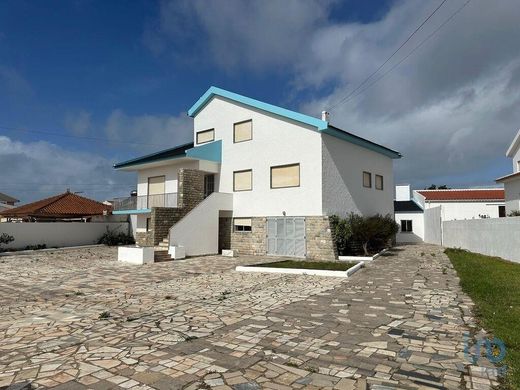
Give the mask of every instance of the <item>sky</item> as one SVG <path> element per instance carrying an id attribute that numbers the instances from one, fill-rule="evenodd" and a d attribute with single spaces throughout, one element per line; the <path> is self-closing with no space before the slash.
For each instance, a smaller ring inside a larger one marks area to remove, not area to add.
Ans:
<path id="1" fill-rule="evenodd" d="M 136 185 L 136 173 L 116 172 L 113 163 L 191 141 L 192 121 L 185 111 L 212 85 L 317 117 L 323 109 L 330 111 L 332 124 L 402 152 L 403 158 L 395 162 L 395 181 L 422 188 L 434 183 L 458 187 L 495 186 L 494 179 L 511 172 L 511 163 L 504 154 L 520 126 L 520 27 L 517 0 L 447 0 L 431 18 L 371 79 L 360 86 L 443 1 L 391 0 L 269 0 L 255 1 L 221 0 L 209 1 L 195 0 L 134 1 L 58 0 L 53 2 L 4 0 L 0 4 L 0 191 L 26 202 L 63 192 L 68 188 L 99 200 L 128 195 Z"/>

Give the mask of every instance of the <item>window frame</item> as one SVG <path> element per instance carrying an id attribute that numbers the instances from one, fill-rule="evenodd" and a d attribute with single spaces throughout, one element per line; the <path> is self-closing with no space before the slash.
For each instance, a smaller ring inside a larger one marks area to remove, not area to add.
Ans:
<path id="1" fill-rule="evenodd" d="M 215 129 L 213 128 L 209 129 L 203 130 L 196 132 L 196 144 L 199 145 L 207 143 L 212 142 L 215 140 Z M 214 134 L 213 135 L 212 139 L 207 141 L 201 142 L 199 142 L 199 134 L 206 133 L 211 132 Z"/>
<path id="2" fill-rule="evenodd" d="M 404 220 L 404 219 L 400 221 L 401 223 L 401 233 L 413 233 L 413 220 Z M 404 222 L 405 230 L 403 230 L 403 229 L 403 224 Z M 408 222 L 409 224 L 410 230 L 408 230 Z"/>
<path id="3" fill-rule="evenodd" d="M 237 218 L 233 218 L 233 232 L 236 233 L 251 233 L 252 231 L 252 218 L 250 217 L 235 217 Z M 238 219 L 248 219 L 251 221 L 251 225 L 249 226 L 245 225 L 237 225 L 234 221 Z M 239 226 L 240 226 L 244 229 L 241 230 L 236 228 Z M 245 228 L 249 228 L 249 230 L 247 229 Z"/>
<path id="4" fill-rule="evenodd" d="M 374 185 L 375 189 L 378 190 L 383 191 L 384 189 L 384 179 L 383 175 L 375 174 Z M 378 178 L 381 178 L 381 186 L 379 189 L 378 186 Z"/>
<path id="5" fill-rule="evenodd" d="M 235 122 L 233 125 L 233 143 L 238 143 L 247 142 L 253 140 L 253 120 L 251 119 L 247 119 L 249 120 L 244 120 L 239 122 Z M 236 141 L 235 125 L 239 125 L 244 123 L 248 123 L 246 122 L 251 122 L 251 138 L 244 140 L 240 141 Z"/>
<path id="6" fill-rule="evenodd" d="M 281 165 L 273 166 L 270 167 L 270 188 L 273 189 L 295 188 L 301 187 L 301 163 L 297 162 L 299 163 L 293 163 Z M 279 187 L 273 187 L 273 169 L 291 167 L 293 166 L 298 166 L 298 185 L 287 186 Z"/>
<path id="7" fill-rule="evenodd" d="M 364 188 L 372 188 L 372 173 L 367 171 L 363 171 L 362 178 L 362 183 Z M 365 185 L 365 174 L 368 174 L 369 180 L 369 186 Z"/>
<path id="8" fill-rule="evenodd" d="M 252 191 L 253 189 L 253 169 L 245 169 L 243 170 L 233 171 L 233 192 L 243 192 Z M 235 186 L 236 185 L 235 180 L 235 174 L 238 173 L 242 173 L 244 172 L 251 172 L 251 189 L 237 190 Z"/>

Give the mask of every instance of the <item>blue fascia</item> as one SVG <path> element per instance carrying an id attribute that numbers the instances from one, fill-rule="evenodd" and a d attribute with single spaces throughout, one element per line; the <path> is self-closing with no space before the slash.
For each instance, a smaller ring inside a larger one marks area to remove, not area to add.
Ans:
<path id="1" fill-rule="evenodd" d="M 308 115 L 303 114 L 257 100 L 241 95 L 219 88 L 213 86 L 208 89 L 204 95 L 200 97 L 197 101 L 188 111 L 188 115 L 192 117 L 196 116 L 214 96 L 220 96 L 258 109 L 315 127 L 319 130 L 325 130 L 328 126 L 328 122 Z"/>
<path id="2" fill-rule="evenodd" d="M 218 140 L 189 149 L 186 152 L 186 156 L 189 157 L 201 160 L 206 160 L 221 163 L 222 159 L 222 141 Z"/>
<path id="3" fill-rule="evenodd" d="M 400 153 L 387 148 L 359 137 L 357 137 L 351 134 L 331 128 L 326 128 L 328 129 L 321 130 L 321 132 L 335 137 L 349 142 L 362 147 L 384 155 L 393 159 L 399 159 L 403 156 Z"/>
<path id="4" fill-rule="evenodd" d="M 133 210 L 122 210 L 112 211 L 112 214 L 115 215 L 137 214 L 146 214 L 151 212 L 151 209 L 135 209 Z"/>

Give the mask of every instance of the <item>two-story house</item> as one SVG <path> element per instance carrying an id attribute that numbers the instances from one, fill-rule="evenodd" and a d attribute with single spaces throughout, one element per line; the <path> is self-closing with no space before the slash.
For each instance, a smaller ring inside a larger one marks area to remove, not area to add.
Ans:
<path id="1" fill-rule="evenodd" d="M 506 206 L 506 212 L 509 214 L 515 211 L 520 211 L 520 129 L 507 151 L 506 156 L 512 159 L 513 169 L 513 173 L 496 179 L 496 183 L 504 183 Z"/>
<path id="2" fill-rule="evenodd" d="M 393 160 L 402 157 L 398 152 L 330 125 L 327 112 L 319 119 L 259 101 L 212 86 L 188 111 L 194 123 L 193 142 L 114 165 L 115 169 L 138 172 L 137 196 L 118 200 L 114 204 L 114 214 L 137 214 L 137 242 L 142 245 L 157 245 L 162 241 L 184 246 L 188 255 L 217 253 L 222 249 L 234 249 L 240 254 L 281 255 L 322 259 L 335 257 L 328 216 L 335 214 L 343 216 L 351 212 L 367 215 L 393 213 Z"/>

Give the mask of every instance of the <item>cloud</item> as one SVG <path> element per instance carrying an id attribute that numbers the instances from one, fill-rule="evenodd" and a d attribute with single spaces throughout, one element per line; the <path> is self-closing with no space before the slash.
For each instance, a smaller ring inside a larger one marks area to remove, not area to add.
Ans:
<path id="1" fill-rule="evenodd" d="M 396 164 L 397 181 L 408 181 L 420 186 L 431 183 L 435 178 L 452 176 L 453 185 L 471 184 L 467 181 L 478 170 L 483 170 L 502 158 L 520 123 L 520 31 L 518 27 L 518 3 L 514 0 L 493 1 L 473 0 L 449 23 L 389 74 L 351 100 L 332 109 L 332 122 L 345 129 L 390 146 L 402 152 L 405 157 Z M 308 1 L 284 2 L 267 1 L 262 3 L 233 1 L 213 3 L 194 1 L 181 4 L 165 1 L 161 4 L 159 22 L 155 31 L 164 51 L 179 47 L 179 41 L 195 43 L 198 57 L 205 52 L 205 61 L 225 71 L 234 70 L 269 73 L 282 71 L 290 81 L 286 92 L 304 112 L 316 116 L 325 108 L 329 108 L 348 94 L 384 61 L 434 8 L 433 3 L 404 0 L 395 3 L 380 19 L 367 23 L 340 21 L 335 13 L 336 3 Z M 463 4 L 465 0 L 448 1 L 424 27 L 387 65 L 381 72 L 388 70 L 438 27 Z M 479 184 L 492 184 L 493 177 L 482 174 Z"/>
<path id="2" fill-rule="evenodd" d="M 85 135 L 89 129 L 91 125 L 91 114 L 85 110 L 81 110 L 74 113 L 71 112 L 67 113 L 64 119 L 64 126 L 69 130 L 75 135 Z"/>
<path id="3" fill-rule="evenodd" d="M 2 171 L 2 191 L 24 202 L 28 202 L 55 195 L 64 192 L 68 187 L 72 191 L 83 191 L 85 196 L 100 200 L 110 199 L 117 196 L 127 196 L 130 190 L 135 188 L 135 175 L 132 175 L 114 171 L 112 167 L 113 161 L 95 154 L 64 149 L 54 144 L 46 142 L 20 142 L 5 136 L 0 136 L 0 166 L 10 168 Z"/>
<path id="4" fill-rule="evenodd" d="M 193 128 L 192 119 L 185 114 L 187 113 L 181 113 L 177 116 L 165 115 L 147 115 L 133 116 L 126 114 L 123 110 L 117 109 L 111 112 L 107 119 L 104 127 L 107 137 L 114 140 L 136 143 L 128 146 L 141 152 L 148 151 L 156 151 L 191 141 L 193 136 L 192 129 Z"/>

